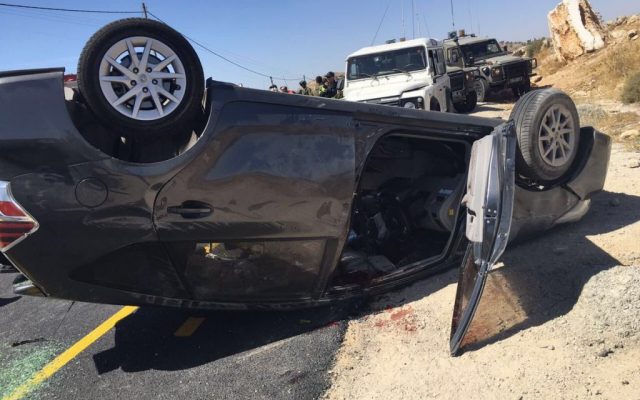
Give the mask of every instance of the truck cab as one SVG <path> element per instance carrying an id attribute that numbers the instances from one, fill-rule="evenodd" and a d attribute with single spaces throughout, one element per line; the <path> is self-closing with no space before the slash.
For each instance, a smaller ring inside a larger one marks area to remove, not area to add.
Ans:
<path id="1" fill-rule="evenodd" d="M 417 38 L 419 39 L 395 41 L 382 45 L 365 47 L 349 55 L 346 61 L 344 96 L 346 100 L 359 102 L 403 107 L 408 108 L 448 112 L 452 111 L 450 78 L 447 74 L 443 43 L 433 39 Z"/>

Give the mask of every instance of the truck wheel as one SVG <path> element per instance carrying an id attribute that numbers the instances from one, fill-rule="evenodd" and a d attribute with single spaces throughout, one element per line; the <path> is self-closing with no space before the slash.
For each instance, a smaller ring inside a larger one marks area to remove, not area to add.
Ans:
<path id="1" fill-rule="evenodd" d="M 518 145 L 516 163 L 516 169 L 520 175 L 537 181 L 548 182 L 560 178 L 569 169 L 577 154 L 580 136 L 580 123 L 576 106 L 568 95 L 557 89 L 546 89 L 530 92 L 520 98 L 513 109 L 510 118 L 515 123 Z"/>
<path id="2" fill-rule="evenodd" d="M 201 64 L 193 48 L 182 35 L 165 24 L 144 18 L 130 18 L 116 21 L 105 26 L 93 35 L 82 50 L 78 65 L 78 86 L 89 107 L 102 122 L 122 135 L 135 138 L 169 136 L 192 123 L 201 112 L 204 89 L 204 78 Z"/>
<path id="3" fill-rule="evenodd" d="M 531 91 L 531 87 L 530 82 L 526 84 L 515 87 L 512 88 L 512 91 L 515 98 L 518 99 L 525 94 Z"/>
<path id="4" fill-rule="evenodd" d="M 472 91 L 467 94 L 465 101 L 453 104 L 455 109 L 458 113 L 468 113 L 474 110 L 477 104 L 477 95 L 475 91 Z"/>
<path id="5" fill-rule="evenodd" d="M 481 79 L 483 78 L 479 78 L 474 81 L 474 88 L 476 93 L 477 101 L 478 102 L 484 102 L 489 89 L 489 86 L 485 79 Z"/>

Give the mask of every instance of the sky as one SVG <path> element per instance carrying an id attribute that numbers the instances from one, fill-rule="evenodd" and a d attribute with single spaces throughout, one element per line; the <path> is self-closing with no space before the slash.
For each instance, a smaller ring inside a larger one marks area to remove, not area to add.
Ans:
<path id="1" fill-rule="evenodd" d="M 442 39 L 453 27 L 449 0 L 348 0 L 336 1 L 296 0 L 237 0 L 229 1 L 209 0 L 144 0 L 149 10 L 174 28 L 235 62 L 272 77 L 277 85 L 297 88 L 299 80 L 304 76 L 309 79 L 330 71 L 343 71 L 346 56 L 360 48 L 404 36 L 408 38 L 424 36 Z M 85 43 L 97 29 L 124 15 L 85 14 L 39 11 L 0 7 L 0 70 L 65 66 L 68 73 L 75 73 L 78 58 Z M 547 14 L 560 0 L 453 0 L 455 26 L 480 35 L 494 37 L 500 40 L 523 41 L 535 37 L 548 36 Z M 195 46 L 206 76 L 250 87 L 268 88 L 270 79 L 241 69 Z M 8 0 L 9 3 L 50 7 L 134 11 L 141 10 L 141 2 L 128 0 L 92 1 L 70 0 Z M 607 21 L 622 15 L 640 13 L 640 0 L 592 0 L 591 4 Z"/>

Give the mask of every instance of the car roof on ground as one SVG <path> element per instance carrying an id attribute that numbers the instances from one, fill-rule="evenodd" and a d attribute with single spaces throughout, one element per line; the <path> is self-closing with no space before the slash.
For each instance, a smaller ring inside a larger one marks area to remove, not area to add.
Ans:
<path id="1" fill-rule="evenodd" d="M 442 42 L 434 39 L 426 38 L 418 38 L 410 40 L 398 41 L 393 43 L 371 46 L 364 47 L 349 55 L 346 57 L 349 58 L 364 55 L 396 50 L 418 46 L 436 47 L 442 45 Z"/>

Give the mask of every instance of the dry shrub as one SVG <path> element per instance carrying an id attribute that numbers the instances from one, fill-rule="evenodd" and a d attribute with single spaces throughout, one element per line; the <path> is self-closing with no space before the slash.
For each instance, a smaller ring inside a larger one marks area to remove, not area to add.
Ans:
<path id="1" fill-rule="evenodd" d="M 539 50 L 536 56 L 538 63 L 537 73 L 543 76 L 547 76 L 553 74 L 557 72 L 566 65 L 566 63 L 558 60 L 555 54 L 553 47 L 547 47 Z"/>
<path id="2" fill-rule="evenodd" d="M 621 99 L 623 103 L 627 104 L 640 102 L 640 69 L 633 74 L 628 77 L 625 82 L 622 93 Z"/>
<path id="3" fill-rule="evenodd" d="M 640 41 L 637 40 L 611 47 L 604 58 L 598 72 L 604 73 L 603 79 L 620 78 L 626 79 L 640 68 Z"/>

